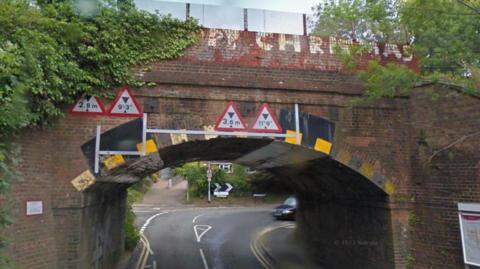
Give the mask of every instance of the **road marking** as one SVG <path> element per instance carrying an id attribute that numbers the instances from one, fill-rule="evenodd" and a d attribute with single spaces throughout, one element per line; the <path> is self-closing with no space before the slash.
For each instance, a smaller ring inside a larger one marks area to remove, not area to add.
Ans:
<path id="1" fill-rule="evenodd" d="M 157 207 L 152 208 L 155 210 L 161 210 L 161 208 Z"/>
<path id="2" fill-rule="evenodd" d="M 288 223 L 290 224 L 279 225 L 281 226 L 270 227 L 266 228 L 259 232 L 253 240 L 251 240 L 250 244 L 250 248 L 252 252 L 260 263 L 262 264 L 264 268 L 269 269 L 275 268 L 273 264 L 274 261 L 266 255 L 263 253 L 268 254 L 265 250 L 264 251 L 265 247 L 261 239 L 262 237 L 271 232 L 278 229 L 283 228 L 295 228 L 295 224 L 292 224 Z"/>
<path id="3" fill-rule="evenodd" d="M 192 221 L 192 223 L 195 223 L 198 217 L 202 216 L 204 214 L 200 214 L 200 215 L 195 216 Z"/>
<path id="4" fill-rule="evenodd" d="M 164 214 L 166 214 L 169 212 L 160 212 L 162 213 L 158 213 L 154 215 L 147 219 L 145 223 L 142 226 L 140 230 L 140 234 L 143 234 L 146 229 L 152 220 L 157 217 Z"/>
<path id="5" fill-rule="evenodd" d="M 197 241 L 198 242 L 200 243 L 202 236 L 212 228 L 211 226 L 207 225 L 196 225 L 194 227 L 193 226 Z M 200 230 L 200 235 L 199 233 Z"/>
<path id="6" fill-rule="evenodd" d="M 265 269 L 272 269 L 273 267 L 269 262 L 263 255 L 259 249 L 258 246 L 257 238 L 256 238 L 250 242 L 250 248 L 252 252 L 257 259 Z"/>
<path id="7" fill-rule="evenodd" d="M 202 249 L 201 248 L 199 249 L 202 260 L 203 261 L 204 269 L 209 269 L 205 256 Z"/>

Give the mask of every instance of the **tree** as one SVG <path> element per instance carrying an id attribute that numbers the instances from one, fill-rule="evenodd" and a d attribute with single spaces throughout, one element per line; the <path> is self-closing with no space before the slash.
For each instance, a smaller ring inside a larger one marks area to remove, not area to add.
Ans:
<path id="1" fill-rule="evenodd" d="M 12 215 L 4 208 L 8 200 L 9 188 L 14 180 L 19 178 L 16 168 L 19 161 L 18 147 L 9 142 L 11 137 L 24 128 L 31 128 L 49 123 L 62 116 L 65 107 L 83 94 L 94 94 L 107 97 L 111 95 L 110 90 L 121 85 L 142 85 L 134 76 L 133 67 L 151 61 L 178 57 L 189 46 L 196 42 L 199 27 L 195 21 L 189 20 L 183 21 L 144 12 L 136 9 L 132 0 L 99 0 L 81 1 L 59 0 L 0 0 L 0 203 L 0 228 L 4 228 L 12 222 Z M 1 253 L 5 246 L 5 240 L 0 237 L 0 268 L 7 268 L 6 260 Z"/>
<path id="2" fill-rule="evenodd" d="M 477 90 L 480 86 L 480 52 L 479 48 L 480 40 L 480 6 L 477 2 L 469 0 L 381 0 L 377 1 L 367 0 L 338 0 L 319 5 L 316 10 L 317 20 L 314 33 L 321 35 L 331 35 L 354 39 L 360 41 L 412 44 L 413 52 L 420 58 L 422 78 L 436 81 L 445 80 L 461 85 L 468 92 L 476 94 Z M 366 82 L 367 94 L 373 96 L 392 95 L 392 86 L 396 89 L 409 81 L 413 83 L 419 79 L 412 75 L 408 78 L 407 70 L 394 65 L 379 66 L 372 63 L 367 70 L 360 73 L 360 78 Z M 389 90 L 383 94 L 378 90 L 382 88 L 382 84 L 389 85 Z M 392 76 L 399 75 L 396 80 L 403 84 L 392 85 Z M 370 84 L 375 80 L 375 85 Z M 376 93 L 371 93 L 374 88 Z"/>
<path id="3" fill-rule="evenodd" d="M 315 35 L 330 36 L 336 36 L 351 39 L 357 41 L 382 42 L 394 42 L 407 43 L 409 38 L 405 31 L 404 27 L 401 23 L 398 14 L 398 5 L 397 1 L 387 0 L 370 1 L 362 0 L 329 0 L 331 1 L 318 5 L 315 9 L 315 13 L 318 18 L 314 32 Z"/>

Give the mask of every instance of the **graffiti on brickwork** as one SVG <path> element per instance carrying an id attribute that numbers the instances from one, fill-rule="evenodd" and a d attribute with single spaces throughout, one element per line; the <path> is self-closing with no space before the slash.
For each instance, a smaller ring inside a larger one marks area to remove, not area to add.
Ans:
<path id="1" fill-rule="evenodd" d="M 229 59 L 236 57 L 239 59 L 259 50 L 267 52 L 271 52 L 275 51 L 282 52 L 291 52 L 301 54 L 304 56 L 310 55 L 311 60 L 305 59 L 305 62 L 311 62 L 312 59 L 335 54 L 335 48 L 338 47 L 344 52 L 349 52 L 352 46 L 357 44 L 364 45 L 368 48 L 367 55 L 369 57 L 392 60 L 405 63 L 411 62 L 414 58 L 410 51 L 409 45 L 387 44 L 383 44 L 372 42 L 355 42 L 351 40 L 332 37 L 304 36 L 283 34 L 248 32 L 234 30 L 212 29 L 205 29 L 204 35 L 208 48 L 222 49 L 219 53 L 223 53 L 224 58 Z M 231 54 L 235 49 L 237 53 Z"/>
<path id="2" fill-rule="evenodd" d="M 231 30 L 219 30 L 217 31 L 210 31 L 208 35 L 208 46 L 212 47 L 216 47 L 217 45 L 224 44 L 224 47 L 225 45 L 227 49 L 233 49 L 233 50 L 237 48 L 237 41 L 239 38 L 239 31 Z"/>

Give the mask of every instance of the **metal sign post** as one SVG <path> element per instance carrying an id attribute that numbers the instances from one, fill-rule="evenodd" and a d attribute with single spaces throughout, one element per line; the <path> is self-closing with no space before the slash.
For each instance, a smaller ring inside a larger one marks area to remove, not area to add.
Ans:
<path id="1" fill-rule="evenodd" d="M 212 176 L 211 164 L 209 160 L 208 165 L 207 173 L 208 189 L 208 201 L 210 204 L 211 200 L 211 194 L 210 187 Z"/>
<path id="2" fill-rule="evenodd" d="M 142 148 L 138 151 L 105 150 L 100 150 L 101 130 L 101 126 L 97 124 L 96 132 L 94 173 L 97 174 L 100 172 L 100 166 L 101 156 L 119 154 L 133 156 L 146 156 L 146 140 L 147 134 L 183 134 L 213 136 L 249 137 L 256 137 L 260 138 L 264 137 L 271 138 L 295 138 L 296 144 L 301 145 L 300 136 L 299 113 L 299 107 L 296 103 L 294 107 L 295 117 L 295 133 L 292 134 L 257 132 L 252 132 L 247 129 L 239 131 L 238 130 L 224 131 L 215 131 L 193 130 L 158 129 L 150 129 L 147 125 L 147 114 L 143 112 L 142 127 Z M 210 194 L 209 196 L 209 202 L 210 200 Z"/>

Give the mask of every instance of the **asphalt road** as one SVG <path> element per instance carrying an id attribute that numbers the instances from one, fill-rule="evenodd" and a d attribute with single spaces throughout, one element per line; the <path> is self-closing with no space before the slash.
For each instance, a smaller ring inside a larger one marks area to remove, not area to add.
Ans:
<path id="1" fill-rule="evenodd" d="M 149 210 L 137 210 L 137 221 L 150 243 L 153 253 L 150 258 L 148 264 L 156 263 L 156 268 L 201 268 L 206 269 L 249 268 L 315 268 L 307 260 L 303 246 L 296 241 L 294 236 L 295 222 L 289 221 L 277 221 L 270 214 L 270 208 L 195 208 L 162 210 L 153 208 Z"/>

